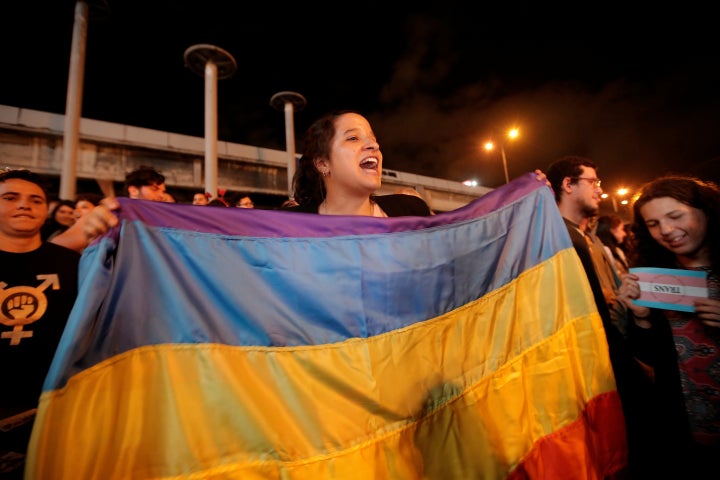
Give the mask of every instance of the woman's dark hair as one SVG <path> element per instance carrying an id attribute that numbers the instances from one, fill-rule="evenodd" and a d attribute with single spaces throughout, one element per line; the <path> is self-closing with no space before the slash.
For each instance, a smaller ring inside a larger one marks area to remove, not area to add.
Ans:
<path id="1" fill-rule="evenodd" d="M 101 194 L 93 193 L 81 193 L 76 195 L 75 202 L 76 204 L 81 201 L 86 201 L 96 206 L 99 205 L 103 197 Z"/>
<path id="2" fill-rule="evenodd" d="M 67 199 L 60 199 L 51 211 L 49 216 L 41 228 L 41 237 L 44 241 L 49 239 L 56 233 L 65 231 L 68 227 L 59 223 L 55 217 L 59 209 L 65 206 L 75 209 L 75 202 Z"/>
<path id="3" fill-rule="evenodd" d="M 50 218 L 54 219 L 56 214 L 61 207 L 66 206 L 67 206 L 73 209 L 75 208 L 75 202 L 71 200 L 65 199 L 60 199 L 55 206 L 54 206 L 50 215 Z"/>
<path id="4" fill-rule="evenodd" d="M 336 132 L 335 123 L 338 117 L 348 113 L 358 113 L 352 110 L 340 110 L 323 115 L 312 124 L 305 133 L 302 140 L 303 146 L 303 152 L 293 179 L 293 198 L 299 205 L 312 205 L 319 206 L 325 198 L 325 189 L 322 177 L 315 164 L 316 158 L 329 159 L 332 140 Z"/>
<path id="5" fill-rule="evenodd" d="M 208 206 L 221 207 L 230 207 L 230 205 L 227 201 L 222 198 L 218 197 L 213 199 L 209 201 Z"/>
<path id="6" fill-rule="evenodd" d="M 618 249 L 620 248 L 620 244 L 611 230 L 619 226 L 623 226 L 623 221 L 618 215 L 603 215 L 598 218 L 596 228 L 596 234 L 603 244 L 609 247 L 612 254 L 616 261 L 621 263 L 626 267 L 625 262 L 618 253 Z"/>
<path id="7" fill-rule="evenodd" d="M 603 215 L 598 218 L 596 226 L 596 234 L 604 244 L 613 248 L 619 246 L 619 243 L 611 230 L 622 224 L 622 220 L 619 216 L 613 215 Z"/>
<path id="8" fill-rule="evenodd" d="M 719 271 L 720 262 L 720 189 L 716 184 L 688 176 L 669 175 L 650 182 L 643 186 L 639 195 L 633 206 L 635 237 L 635 248 L 633 254 L 632 266 L 650 266 L 664 268 L 676 268 L 675 254 L 658 244 L 652 237 L 639 210 L 651 200 L 664 197 L 669 197 L 689 206 L 700 210 L 705 214 L 707 222 L 707 233 L 704 242 L 710 249 L 711 267 L 714 271 Z"/>
<path id="9" fill-rule="evenodd" d="M 165 183 L 165 176 L 153 167 L 145 165 L 142 165 L 137 168 L 127 173 L 125 177 L 125 184 L 124 184 L 126 192 L 128 192 L 128 187 L 135 187 L 140 188 L 143 186 L 147 186 L 160 185 Z"/>

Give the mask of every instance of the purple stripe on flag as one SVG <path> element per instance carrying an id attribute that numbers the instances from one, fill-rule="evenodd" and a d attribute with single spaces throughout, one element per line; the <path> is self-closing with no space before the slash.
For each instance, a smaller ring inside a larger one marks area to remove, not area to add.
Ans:
<path id="1" fill-rule="evenodd" d="M 430 217 L 406 217 L 382 218 L 349 216 L 324 216 L 276 210 L 230 208 L 209 208 L 202 206 L 156 202 L 118 198 L 120 205 L 119 218 L 129 220 L 139 220 L 148 225 L 209 233 L 268 238 L 281 237 L 329 237 L 361 234 L 375 234 L 417 230 L 456 223 L 486 215 L 516 201 L 532 191 L 546 186 L 537 180 L 535 173 L 529 173 L 500 188 L 483 196 L 483 202 L 474 202 L 453 211 Z M 197 215 L 197 208 L 203 208 L 202 220 Z M 117 237 L 118 229 L 109 233 Z M 141 202 L 142 208 L 135 208 L 140 204 L 135 202 Z"/>

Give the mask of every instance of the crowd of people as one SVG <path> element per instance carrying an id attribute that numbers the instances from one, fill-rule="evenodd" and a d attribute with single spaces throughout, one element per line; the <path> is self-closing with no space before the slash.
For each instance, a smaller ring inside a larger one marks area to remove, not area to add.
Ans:
<path id="1" fill-rule="evenodd" d="M 228 207 L 232 206 L 233 203 L 225 198 L 225 192 L 218 192 L 223 194 L 213 197 L 209 192 L 197 192 L 193 194 L 192 203 L 194 205 L 204 205 Z M 233 205 L 238 208 L 256 208 L 250 194 L 245 193 L 241 193 L 237 196 L 237 200 Z"/>
<path id="2" fill-rule="evenodd" d="M 62 199 L 56 198 L 50 201 L 48 205 L 48 216 L 41 229 L 41 237 L 43 241 L 47 241 L 62 233 L 75 223 L 78 219 L 98 205 L 102 199 L 102 195 L 95 193 L 81 193 L 76 196 L 75 200 Z"/>
<path id="3" fill-rule="evenodd" d="M 549 184 L 585 273 L 602 322 L 626 423 L 629 463 L 627 472 L 620 472 L 619 478 L 650 478 L 670 476 L 690 479 L 714 468 L 712 462 L 720 449 L 720 190 L 714 183 L 688 176 L 664 176 L 643 186 L 633 206 L 633 221 L 625 225 L 616 215 L 598 216 L 602 190 L 598 166 L 589 158 L 568 155 L 537 171 L 537 180 Z M 0 313 L 0 363 L 15 366 L 7 371 L 0 405 L 0 445 L 0 478 L 22 478 L 24 457 L 42 384 L 77 292 L 79 255 L 92 239 L 118 224 L 115 199 L 81 195 L 72 202 L 60 201 L 49 213 L 48 188 L 41 176 L 25 169 L 0 172 L 0 281 L 7 291 Z M 382 217 L 433 215 L 432 210 L 419 194 L 398 193 L 375 195 L 381 184 L 383 156 L 368 119 L 354 111 L 341 111 L 324 115 L 311 125 L 303 137 L 303 151 L 293 181 L 293 197 L 279 209 L 322 215 L 352 215 Z M 652 267 L 701 271 L 707 274 L 707 296 L 695 299 L 693 312 L 637 305 L 643 287 L 632 267 Z M 152 167 L 143 166 L 127 174 L 125 185 L 128 198 L 156 201 L 168 201 L 164 176 Z M 255 208 L 251 196 L 243 193 L 234 201 L 200 191 L 193 196 L 192 205 L 212 205 L 217 199 L 223 207 Z M 39 275 L 56 275 L 57 287 L 36 293 Z"/>
<path id="4" fill-rule="evenodd" d="M 643 185 L 633 207 L 633 223 L 626 227 L 614 217 L 598 218 L 593 233 L 590 220 L 598 215 L 602 191 L 597 165 L 588 158 L 568 156 L 554 162 L 547 168 L 547 174 L 576 251 L 586 272 L 605 330 L 612 365 L 625 415 L 629 455 L 628 475 L 632 478 L 697 478 L 712 470 L 714 460 L 720 450 L 720 349 L 719 228 L 717 222 L 720 211 L 720 189 L 716 184 L 689 176 L 669 175 Z M 677 311 L 672 305 L 650 308 L 635 303 L 642 293 L 639 277 L 631 271 L 632 267 L 702 270 L 707 274 L 707 296 L 694 300 L 694 312 Z"/>

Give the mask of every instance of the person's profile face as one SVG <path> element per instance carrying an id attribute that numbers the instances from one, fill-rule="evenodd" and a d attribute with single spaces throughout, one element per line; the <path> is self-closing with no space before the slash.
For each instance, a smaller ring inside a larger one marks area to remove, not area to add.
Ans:
<path id="1" fill-rule="evenodd" d="M 582 173 L 578 178 L 577 182 L 573 186 L 573 194 L 585 216 L 592 216 L 597 215 L 601 199 L 602 189 L 598 184 L 598 180 L 595 168 L 582 166 Z"/>
<path id="2" fill-rule="evenodd" d="M 615 227 L 611 228 L 610 231 L 611 232 L 618 243 L 622 243 L 627 235 L 627 233 L 624 228 L 624 225 L 621 223 Z"/>
<path id="3" fill-rule="evenodd" d="M 154 201 L 164 202 L 166 198 L 165 195 L 165 184 L 153 184 L 151 185 L 145 185 L 138 187 L 129 187 L 128 190 L 130 198 Z"/>
<path id="4" fill-rule="evenodd" d="M 335 134 L 331 142 L 328 181 L 332 182 L 339 190 L 354 191 L 362 190 L 371 193 L 381 187 L 382 161 L 382 155 L 379 144 L 369 123 L 363 116 L 351 112 L 338 117 L 335 122 Z"/>

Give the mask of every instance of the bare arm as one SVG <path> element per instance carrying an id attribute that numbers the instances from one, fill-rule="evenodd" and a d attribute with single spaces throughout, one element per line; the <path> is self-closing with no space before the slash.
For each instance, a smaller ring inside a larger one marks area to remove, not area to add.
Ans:
<path id="1" fill-rule="evenodd" d="M 80 218 L 69 228 L 64 232 L 51 239 L 50 242 L 69 248 L 78 252 L 82 252 L 90 243 L 96 237 L 106 232 L 111 228 L 117 225 L 119 220 L 113 211 L 120 206 L 115 199 L 107 198 L 85 215 Z"/>

